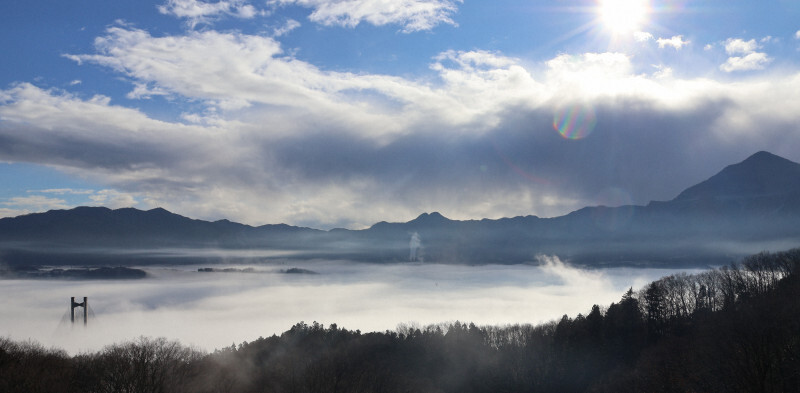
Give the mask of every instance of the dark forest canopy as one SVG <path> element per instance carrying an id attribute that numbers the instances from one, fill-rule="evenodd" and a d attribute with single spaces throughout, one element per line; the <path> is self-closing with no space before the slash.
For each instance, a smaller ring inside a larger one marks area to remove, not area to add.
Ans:
<path id="1" fill-rule="evenodd" d="M 800 248 L 787 251 L 753 255 L 736 264 L 692 275 L 680 273 L 660 278 L 638 291 L 628 290 L 612 305 L 593 305 L 587 313 L 539 325 L 481 326 L 458 322 L 421 327 L 400 325 L 396 331 L 363 333 L 330 325 L 298 323 L 284 333 L 239 344 L 207 354 L 167 339 L 142 338 L 108 346 L 101 351 L 69 357 L 64 351 L 44 348 L 35 343 L 0 339 L 0 391 L 19 392 L 509 392 L 669 392 L 673 391 L 794 392 L 800 384 Z"/>

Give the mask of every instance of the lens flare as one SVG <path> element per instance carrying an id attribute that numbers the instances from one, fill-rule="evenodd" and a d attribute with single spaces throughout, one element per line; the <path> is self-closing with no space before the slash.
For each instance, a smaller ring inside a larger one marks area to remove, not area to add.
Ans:
<path id="1" fill-rule="evenodd" d="M 653 5 L 653 10 L 656 12 L 679 12 L 683 11 L 687 8 L 687 4 L 688 0 L 665 0 Z"/>
<path id="2" fill-rule="evenodd" d="M 594 110 L 591 106 L 583 105 L 575 105 L 573 106 L 557 109 L 554 114 L 553 127 L 557 131 L 565 138 L 575 140 L 584 138 L 591 134 L 595 127 L 597 122 L 596 114 Z"/>

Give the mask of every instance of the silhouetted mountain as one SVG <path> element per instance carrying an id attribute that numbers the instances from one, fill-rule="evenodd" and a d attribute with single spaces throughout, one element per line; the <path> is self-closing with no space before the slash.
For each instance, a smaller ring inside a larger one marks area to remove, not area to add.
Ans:
<path id="1" fill-rule="evenodd" d="M 729 166 L 707 180 L 687 189 L 677 196 L 673 201 L 684 201 L 711 198 L 750 198 L 800 193 L 800 165 L 791 161 L 767 152 L 762 151 L 754 154 L 740 163 Z"/>
<path id="2" fill-rule="evenodd" d="M 115 247 L 119 246 L 136 247 L 190 246 L 197 247 L 244 247 L 270 245 L 275 236 L 280 237 L 286 234 L 296 235 L 309 232 L 320 232 L 313 229 L 294 227 L 283 224 L 255 227 L 223 220 L 212 222 L 191 219 L 160 208 L 144 211 L 133 208 L 126 208 L 113 210 L 103 207 L 78 207 L 70 210 L 55 210 L 44 213 L 38 213 L 10 218 L 0 219 L 0 235 L 4 241 L 43 242 L 51 245 L 74 246 Z"/>
<path id="3" fill-rule="evenodd" d="M 437 212 L 425 213 L 406 223 L 380 222 L 365 230 L 339 229 L 324 231 L 281 224 L 254 227 L 224 220 L 213 222 L 191 219 L 160 209 L 144 211 L 131 208 L 114 210 L 100 207 L 85 207 L 0 219 L 0 261 L 15 264 L 107 264 L 109 259 L 122 263 L 140 263 L 168 257 L 170 263 L 180 259 L 171 249 L 274 250 L 282 258 L 333 258 L 377 262 L 407 262 L 413 254 L 415 261 L 450 263 L 517 263 L 534 261 L 539 254 L 554 254 L 577 263 L 597 265 L 641 265 L 712 264 L 725 263 L 745 255 L 767 249 L 790 248 L 800 242 L 800 165 L 766 152 L 758 152 L 740 163 L 729 166 L 707 180 L 687 189 L 671 201 L 651 202 L 646 206 L 586 207 L 561 217 L 541 218 L 535 216 L 461 221 L 448 219 Z M 215 257 L 199 257 L 196 251 L 186 261 L 220 261 Z"/>

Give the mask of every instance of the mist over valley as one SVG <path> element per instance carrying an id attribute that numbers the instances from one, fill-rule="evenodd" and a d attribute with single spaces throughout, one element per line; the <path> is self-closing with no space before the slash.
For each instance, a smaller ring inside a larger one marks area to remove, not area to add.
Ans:
<path id="1" fill-rule="evenodd" d="M 556 258 L 543 257 L 535 264 L 465 266 L 436 264 L 369 264 L 339 261 L 264 263 L 256 265 L 212 265 L 148 266 L 138 268 L 148 273 L 146 278 L 133 280 L 54 280 L 0 279 L 0 291 L 13 294 L 16 300 L 0 304 L 0 314 L 11 316 L 0 321 L 0 329 L 5 335 L 18 340 L 33 339 L 46 345 L 63 348 L 72 353 L 100 349 L 107 345 L 140 336 L 165 337 L 209 351 L 263 336 L 279 334 L 300 321 L 326 323 L 366 332 L 392 330 L 403 324 L 422 327 L 442 322 L 469 321 L 479 325 L 496 325 L 546 322 L 568 314 L 587 313 L 593 303 L 610 304 L 631 286 L 639 288 L 648 282 L 677 271 L 668 269 L 617 268 L 597 270 L 587 270 L 569 266 Z M 94 315 L 85 326 L 68 322 L 69 300 L 73 296 L 79 299 L 86 295 Z M 293 274 L 287 271 L 294 268 L 318 274 Z"/>

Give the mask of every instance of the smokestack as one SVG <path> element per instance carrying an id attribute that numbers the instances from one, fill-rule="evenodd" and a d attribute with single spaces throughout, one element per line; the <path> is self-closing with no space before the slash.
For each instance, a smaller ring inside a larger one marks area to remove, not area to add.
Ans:
<path id="1" fill-rule="evenodd" d="M 84 317 L 84 326 L 88 325 L 87 324 L 88 318 L 88 297 L 84 297 L 83 299 Z"/>
<path id="2" fill-rule="evenodd" d="M 409 244 L 410 251 L 409 258 L 409 262 L 414 262 L 418 261 L 418 254 L 421 243 L 420 237 L 418 233 L 414 232 L 411 237 Z"/>

